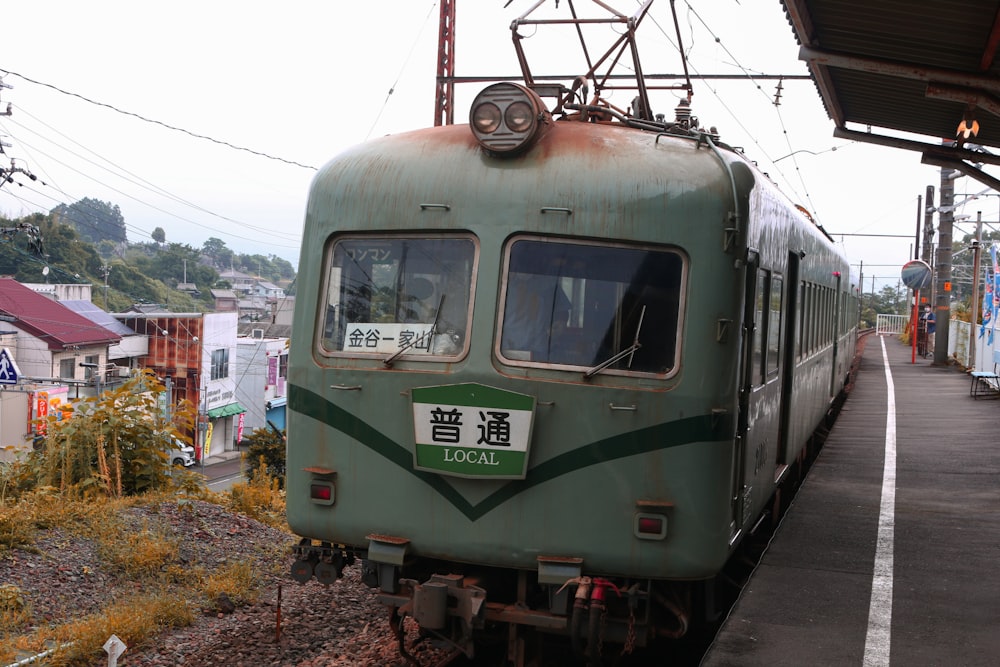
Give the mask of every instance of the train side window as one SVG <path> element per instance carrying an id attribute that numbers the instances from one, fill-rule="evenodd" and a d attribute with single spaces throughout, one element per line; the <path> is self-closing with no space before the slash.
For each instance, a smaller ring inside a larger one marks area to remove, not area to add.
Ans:
<path id="1" fill-rule="evenodd" d="M 807 299 L 807 292 L 804 281 L 800 281 L 798 288 L 799 289 L 798 310 L 797 314 L 798 320 L 798 347 L 797 349 L 799 361 L 806 355 L 804 348 L 806 339 L 805 334 L 805 323 L 807 319 L 806 315 L 808 306 Z"/>
<path id="2" fill-rule="evenodd" d="M 779 275 L 773 274 L 771 278 L 769 306 L 768 333 L 768 346 L 766 360 L 768 375 L 778 371 L 780 360 L 780 342 L 782 329 L 783 293 L 783 278 Z"/>
<path id="3" fill-rule="evenodd" d="M 464 353 L 471 314 L 477 247 L 472 237 L 401 237 L 343 237 L 335 240 L 329 252 L 320 341 L 321 350 L 332 356 L 385 356 L 400 352 L 403 358 L 418 360 L 458 356 Z"/>
<path id="4" fill-rule="evenodd" d="M 620 374 L 637 373 L 664 376 L 676 371 L 686 262 L 681 252 L 672 249 L 611 245 L 551 238 L 517 237 L 506 247 L 498 331 L 495 353 L 506 363 L 517 366 L 555 366 L 587 371 L 606 362 L 639 342 L 638 346 L 600 369 L 600 373 Z"/>
<path id="5" fill-rule="evenodd" d="M 766 353 L 768 324 L 766 318 L 768 310 L 768 299 L 770 271 L 759 269 L 757 279 L 752 347 L 752 370 L 751 377 L 753 386 L 762 385 L 765 379 L 764 368 Z"/>

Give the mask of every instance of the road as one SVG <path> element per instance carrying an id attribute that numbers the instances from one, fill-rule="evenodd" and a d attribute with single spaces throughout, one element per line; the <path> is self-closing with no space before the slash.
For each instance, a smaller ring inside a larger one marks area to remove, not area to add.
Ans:
<path id="1" fill-rule="evenodd" d="M 209 465 L 194 464 L 190 470 L 204 474 L 206 478 L 206 485 L 209 490 L 216 492 L 222 492 L 228 490 L 234 483 L 243 481 L 244 477 L 243 468 L 243 462 L 241 456 Z"/>

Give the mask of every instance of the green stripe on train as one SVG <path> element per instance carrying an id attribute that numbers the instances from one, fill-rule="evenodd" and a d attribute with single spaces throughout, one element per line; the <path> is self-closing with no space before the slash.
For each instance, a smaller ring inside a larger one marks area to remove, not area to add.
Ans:
<path id="1" fill-rule="evenodd" d="M 386 436 L 366 422 L 337 406 L 316 393 L 296 385 L 288 385 L 288 407 L 292 410 L 318 421 L 352 438 L 429 485 L 470 520 L 474 521 L 525 490 L 574 471 L 622 458 L 697 442 L 714 441 L 732 437 L 732 420 L 705 415 L 690 417 L 641 429 L 594 442 L 557 456 L 529 469 L 526 479 L 512 481 L 475 505 L 471 504 L 438 474 L 414 470 L 412 452 Z"/>

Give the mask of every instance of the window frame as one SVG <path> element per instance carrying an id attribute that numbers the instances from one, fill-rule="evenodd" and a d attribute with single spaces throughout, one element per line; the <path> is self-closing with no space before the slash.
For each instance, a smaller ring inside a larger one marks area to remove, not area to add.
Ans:
<path id="1" fill-rule="evenodd" d="M 481 252 L 479 239 L 471 233 L 458 231 L 451 233 L 436 232 L 432 233 L 398 232 L 383 231 L 375 232 L 362 232 L 354 231 L 331 236 L 327 242 L 323 256 L 314 342 L 314 351 L 318 358 L 329 359 L 379 360 L 379 368 L 385 368 L 384 362 L 392 353 L 384 351 L 367 352 L 355 349 L 336 349 L 326 344 L 329 339 L 326 325 L 329 311 L 337 307 L 333 300 L 339 304 L 340 294 L 335 297 L 330 295 L 334 283 L 339 290 L 343 269 L 333 265 L 338 244 L 356 241 L 377 243 L 382 242 L 415 241 L 453 241 L 468 242 L 471 247 L 470 266 L 468 280 L 468 302 L 464 317 L 465 329 L 462 333 L 461 347 L 458 352 L 438 354 L 432 353 L 411 354 L 403 353 L 394 361 L 419 362 L 441 362 L 454 363 L 466 357 L 470 347 L 480 256 Z"/>
<path id="2" fill-rule="evenodd" d="M 546 369 L 576 374 L 589 371 L 601 362 L 590 365 L 521 359 L 505 355 L 502 348 L 509 285 L 511 280 L 511 252 L 517 243 L 524 241 L 654 253 L 669 253 L 675 256 L 679 264 L 679 271 L 676 304 L 676 319 L 672 355 L 673 365 L 664 372 L 640 371 L 609 367 L 603 369 L 590 379 L 595 379 L 606 376 L 613 376 L 621 378 L 667 380 L 679 375 L 682 365 L 682 353 L 688 283 L 690 274 L 690 259 L 680 246 L 667 244 L 616 242 L 598 241 L 576 237 L 553 236 L 533 234 L 519 234 L 510 237 L 505 241 L 502 256 L 498 300 L 495 313 L 493 354 L 498 361 L 506 366 L 539 369 Z M 579 318 L 575 302 L 570 308 L 569 319 Z M 648 320 L 644 318 L 640 336 L 641 341 L 643 331 L 648 331 Z M 576 280 L 594 280 L 590 276 Z M 568 279 L 572 276 L 560 276 L 559 280 Z M 613 307 L 620 308 L 620 302 Z M 645 318 L 652 317 L 646 312 Z M 568 295 L 573 302 L 575 297 Z"/>

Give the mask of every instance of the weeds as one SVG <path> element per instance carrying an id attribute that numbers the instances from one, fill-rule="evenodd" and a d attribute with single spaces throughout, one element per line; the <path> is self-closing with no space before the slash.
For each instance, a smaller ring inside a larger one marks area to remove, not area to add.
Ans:
<path id="1" fill-rule="evenodd" d="M 247 558 L 208 567 L 188 562 L 180 557 L 181 545 L 176 537 L 156 524 L 156 514 L 164 503 L 172 503 L 193 522 L 200 520 L 194 499 L 215 503 L 287 532 L 284 495 L 277 481 L 269 476 L 263 460 L 245 484 L 238 484 L 225 494 L 214 494 L 206 489 L 201 475 L 180 469 L 171 472 L 169 489 L 119 497 L 113 465 L 102 466 L 104 492 L 98 493 L 71 484 L 60 489 L 25 482 L 26 466 L 0 470 L 0 558 L 6 550 L 35 550 L 39 532 L 56 529 L 65 531 L 69 539 L 93 540 L 102 561 L 92 565 L 122 574 L 130 590 L 152 591 L 126 598 L 110 600 L 104 610 L 64 623 L 48 623 L 34 615 L 27 593 L 14 585 L 0 585 L 0 664 L 10 664 L 19 650 L 37 653 L 56 648 L 45 664 L 69 667 L 96 664 L 111 633 L 133 647 L 150 641 L 164 628 L 192 625 L 197 609 L 213 608 L 222 594 L 237 606 L 252 604 L 259 598 L 260 573 Z M 142 519 L 128 511 L 139 507 L 147 508 Z M 31 627 L 31 633 L 18 634 L 17 629 Z"/>
<path id="2" fill-rule="evenodd" d="M 0 589 L 0 631 L 5 633 L 14 628 L 22 625 L 31 615 L 30 605 L 25 599 L 24 592 L 16 586 L 9 584 L 1 584 Z"/>
<path id="3" fill-rule="evenodd" d="M 248 482 L 235 484 L 230 490 L 228 505 L 230 509 L 244 514 L 273 527 L 287 528 L 284 517 L 285 511 L 285 497 L 278 480 L 269 475 L 269 468 L 264 458 L 261 457 L 256 468 L 252 472 Z"/>
<path id="4" fill-rule="evenodd" d="M 214 601 L 224 592 L 236 605 L 251 604 L 258 600 L 259 592 L 255 586 L 256 574 L 249 563 L 243 561 L 228 564 L 205 578 L 201 585 L 201 590 L 205 599 Z"/>
<path id="5" fill-rule="evenodd" d="M 133 577 L 150 577 L 161 571 L 170 563 L 176 560 L 179 552 L 177 540 L 150 528 L 145 521 L 140 531 L 130 532 L 122 522 L 112 520 L 101 524 L 97 529 L 101 555 L 114 569 L 118 569 Z"/>
<path id="6" fill-rule="evenodd" d="M 95 664 L 95 656 L 104 655 L 103 645 L 113 633 L 129 646 L 141 645 L 166 627 L 182 627 L 190 625 L 194 619 L 194 614 L 182 595 L 158 591 L 122 601 L 111 606 L 102 611 L 52 629 L 37 630 L 18 644 L 17 649 L 39 652 L 46 650 L 47 642 L 53 639 L 60 648 L 44 663 L 56 667 L 81 667 Z"/>
<path id="7" fill-rule="evenodd" d="M 0 505 L 0 553 L 6 550 L 26 547 L 32 544 L 35 536 L 35 527 L 28 514 L 21 505 L 5 506 Z"/>

